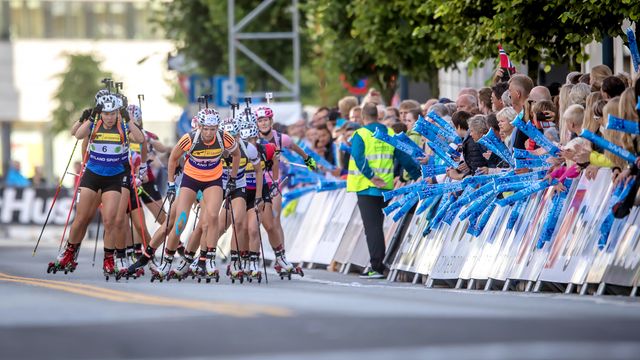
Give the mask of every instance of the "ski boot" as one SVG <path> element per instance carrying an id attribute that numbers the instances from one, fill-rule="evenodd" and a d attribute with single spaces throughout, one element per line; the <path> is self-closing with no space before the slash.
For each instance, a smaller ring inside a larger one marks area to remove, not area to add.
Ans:
<path id="1" fill-rule="evenodd" d="M 136 278 L 144 275 L 144 268 L 149 262 L 151 259 L 144 254 L 139 257 L 135 263 L 131 265 L 126 268 L 121 268 L 116 276 L 116 281 L 123 277 L 127 278 L 132 277 Z"/>
<path id="2" fill-rule="evenodd" d="M 149 269 L 152 275 L 150 281 L 153 282 L 158 279 L 161 283 L 165 279 L 169 280 L 168 276 L 170 272 L 173 259 L 173 256 L 168 255 L 164 257 L 164 263 L 159 267 L 152 260 L 149 264 Z"/>
<path id="3" fill-rule="evenodd" d="M 274 268 L 282 280 L 286 277 L 291 280 L 291 274 L 296 274 L 302 277 L 304 276 L 302 269 L 298 266 L 293 266 L 286 258 L 283 249 L 275 251 L 276 258 Z"/>
<path id="4" fill-rule="evenodd" d="M 103 275 L 105 276 L 105 280 L 108 281 L 111 276 L 115 276 L 117 281 L 117 272 L 116 272 L 114 256 L 113 255 L 109 255 L 104 257 L 103 264 Z"/>
<path id="5" fill-rule="evenodd" d="M 197 257 L 195 257 L 191 264 L 189 266 L 189 273 L 191 276 L 193 281 L 195 279 L 199 271 L 200 270 L 198 266 L 199 262 L 199 258 Z"/>
<path id="6" fill-rule="evenodd" d="M 115 264 L 116 281 L 119 281 L 123 276 L 120 274 L 124 274 L 124 279 L 125 277 L 128 281 L 130 276 L 128 273 L 128 269 L 129 265 L 126 257 L 116 257 Z"/>
<path id="7" fill-rule="evenodd" d="M 249 266 L 248 270 L 250 274 L 250 282 L 254 279 L 259 283 L 261 283 L 262 279 L 262 272 L 260 269 L 259 264 L 257 260 L 252 260 L 249 262 Z"/>
<path id="8" fill-rule="evenodd" d="M 215 262 L 215 248 L 213 249 L 209 248 L 206 255 L 205 266 L 205 272 L 206 270 L 205 277 L 206 283 L 210 283 L 212 278 L 217 282 L 219 282 L 220 275 Z M 202 277 L 198 277 L 198 282 L 200 282 Z"/>
<path id="9" fill-rule="evenodd" d="M 243 274 L 245 278 L 246 281 L 251 282 L 253 280 L 251 276 L 250 263 L 250 254 L 248 251 L 244 251 L 240 253 L 240 257 L 242 266 Z"/>
<path id="10" fill-rule="evenodd" d="M 231 264 L 228 264 L 226 273 L 234 284 L 237 279 L 242 285 L 244 278 L 244 274 L 243 270 L 241 266 L 241 261 L 239 257 L 238 252 L 231 250 Z"/>
<path id="11" fill-rule="evenodd" d="M 54 274 L 58 271 L 62 271 L 66 274 L 75 270 L 77 266 L 76 257 L 78 252 L 79 246 L 71 244 L 67 244 L 64 250 L 59 254 L 54 262 L 49 262 L 47 269 L 47 273 L 53 272 Z"/>
<path id="12" fill-rule="evenodd" d="M 129 264 L 129 265 L 134 264 L 138 261 L 139 257 L 143 254 L 142 253 L 141 251 L 138 255 L 133 247 L 127 249 L 127 260 Z M 144 275 L 144 268 L 140 268 L 137 272 L 133 274 L 133 278 L 136 279 L 139 277 Z"/>
<path id="13" fill-rule="evenodd" d="M 186 255 L 180 258 L 180 261 L 175 269 L 170 271 L 167 280 L 172 279 L 176 279 L 179 281 L 181 281 L 189 276 L 190 272 L 190 266 L 193 261 L 193 256 Z"/>

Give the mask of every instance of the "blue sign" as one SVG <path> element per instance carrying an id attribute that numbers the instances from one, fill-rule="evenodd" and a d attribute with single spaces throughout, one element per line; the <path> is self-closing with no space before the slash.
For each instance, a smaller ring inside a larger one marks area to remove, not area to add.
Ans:
<path id="1" fill-rule="evenodd" d="M 238 76 L 236 79 L 235 84 L 231 81 L 228 76 L 214 76 L 213 79 L 213 84 L 216 86 L 213 93 L 215 98 L 215 106 L 220 107 L 227 106 L 227 100 L 230 100 L 235 88 L 235 94 L 239 94 L 244 93 L 245 89 L 245 81 L 244 77 Z"/>
<path id="2" fill-rule="evenodd" d="M 214 77 L 205 77 L 198 75 L 191 75 L 189 78 L 189 88 L 188 101 L 193 104 L 197 103 L 197 97 L 207 94 L 212 94 L 214 89 Z"/>

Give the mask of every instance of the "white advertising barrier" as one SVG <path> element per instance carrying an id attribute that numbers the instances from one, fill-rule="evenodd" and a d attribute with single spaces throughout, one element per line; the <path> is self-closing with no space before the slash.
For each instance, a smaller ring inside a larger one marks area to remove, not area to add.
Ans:
<path id="1" fill-rule="evenodd" d="M 449 230 L 440 234 L 433 234 L 442 238 L 442 246 L 437 259 L 429 276 L 431 280 L 457 280 L 469 248 L 469 243 L 474 239 L 471 235 L 466 233 L 469 224 L 467 220 L 460 221 L 457 215 L 448 229 Z M 461 211 L 467 208 L 464 206 Z M 440 226 L 447 226 L 444 223 Z"/>
<path id="2" fill-rule="evenodd" d="M 295 239 L 291 247 L 287 249 L 288 259 L 293 262 L 301 262 L 311 257 L 312 252 L 321 237 L 329 217 L 333 208 L 332 204 L 333 200 L 332 196 L 336 195 L 331 192 L 327 192 L 313 193 L 311 203 L 300 226 L 298 233 L 294 237 Z"/>
<path id="3" fill-rule="evenodd" d="M 604 169 L 599 171 L 595 180 L 588 180 L 584 175 L 580 178 L 575 192 L 569 201 L 567 210 L 559 225 L 559 229 L 553 240 L 550 253 L 539 277 L 539 281 L 568 284 L 581 284 L 585 281 L 587 270 L 592 262 L 594 242 L 588 240 L 597 238 L 599 231 L 599 227 L 605 214 L 612 187 L 610 171 Z M 589 243 L 591 248 L 586 249 Z"/>
<path id="4" fill-rule="evenodd" d="M 342 190 L 336 192 L 338 196 L 336 200 L 334 212 L 325 228 L 324 232 L 314 251 L 313 255 L 309 261 L 315 264 L 321 264 L 328 265 L 333 261 L 348 224 L 357 206 L 357 198 L 355 194 Z"/>
<path id="5" fill-rule="evenodd" d="M 502 246 L 503 241 L 506 237 L 508 221 L 511 210 L 511 206 L 500 207 L 496 205 L 485 228 L 477 238 L 473 239 L 467 260 L 465 262 L 460 274 L 460 278 L 466 280 L 488 280 L 489 273 L 491 268 L 495 263 L 495 259 Z"/>
<path id="6" fill-rule="evenodd" d="M 356 206 L 351 217 L 338 247 L 334 259 L 335 261 L 342 264 L 354 264 L 363 266 L 357 263 L 362 261 L 358 258 L 354 260 L 352 254 L 362 254 L 362 246 L 364 245 L 366 251 L 366 242 L 363 225 L 359 209 Z M 366 253 L 367 257 L 365 261 L 365 266 L 368 261 L 368 249 Z"/>
<path id="7" fill-rule="evenodd" d="M 587 275 L 585 283 L 590 284 L 603 284 L 607 283 L 604 279 L 606 273 L 615 263 L 616 258 L 623 259 L 629 255 L 632 259 L 635 252 L 637 255 L 638 235 L 638 224 L 637 219 L 639 208 L 635 207 L 628 216 L 622 219 L 615 219 L 606 246 L 601 250 L 597 250 L 597 242 L 598 236 L 594 237 L 595 242 L 592 248 L 595 254 L 592 264 Z M 615 273 L 611 273 L 608 279 L 611 284 L 627 286 L 635 286 L 634 282 L 635 274 L 637 268 L 633 260 L 627 265 L 629 268 L 629 273 L 624 276 L 620 273 L 620 266 L 617 264 Z M 633 250 L 628 254 L 617 254 L 624 250 Z M 630 247 L 635 245 L 635 248 Z"/>
<path id="8" fill-rule="evenodd" d="M 433 210 L 438 206 L 438 200 L 429 206 L 422 214 L 413 216 L 409 224 L 403 240 L 400 245 L 391 268 L 392 271 L 403 271 L 413 273 L 419 273 L 417 265 L 417 261 L 421 256 L 429 239 L 422 235 L 424 230 L 428 225 L 433 215 Z"/>
<path id="9" fill-rule="evenodd" d="M 518 256 L 518 252 L 529 225 L 530 220 L 536 212 L 540 201 L 543 196 L 543 193 L 536 193 L 527 199 L 524 207 L 513 228 L 509 232 L 505 233 L 506 238 L 503 240 L 503 244 L 500 251 L 496 256 L 496 263 L 490 271 L 489 279 L 501 281 L 506 281 L 512 264 L 514 263 Z M 513 206 L 511 210 L 513 211 Z"/>
<path id="10" fill-rule="evenodd" d="M 601 283 L 622 286 L 640 286 L 640 208 L 636 207 L 627 218 L 621 233 L 621 237 L 618 242 L 613 257 L 607 266 L 601 281 Z M 612 242 L 610 245 L 615 246 Z"/>

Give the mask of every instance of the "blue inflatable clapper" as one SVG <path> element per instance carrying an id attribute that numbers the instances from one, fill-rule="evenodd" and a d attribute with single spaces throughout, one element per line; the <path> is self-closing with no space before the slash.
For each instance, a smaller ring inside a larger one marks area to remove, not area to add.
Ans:
<path id="1" fill-rule="evenodd" d="M 429 184 L 425 186 L 419 191 L 420 199 L 425 199 L 437 195 L 441 195 L 447 193 L 461 191 L 463 188 L 463 182 L 448 182 L 450 183 L 433 184 Z"/>
<path id="2" fill-rule="evenodd" d="M 283 198 L 290 200 L 292 200 L 300 197 L 308 193 L 316 191 L 317 187 L 316 185 L 312 185 L 304 187 L 295 189 L 287 192 L 283 194 Z"/>
<path id="3" fill-rule="evenodd" d="M 400 208 L 409 201 L 416 197 L 417 200 L 417 193 L 410 193 L 405 196 L 390 204 L 387 207 L 383 208 L 383 210 L 384 214 L 388 216 L 390 214 L 394 211 Z"/>
<path id="4" fill-rule="evenodd" d="M 488 132 L 483 136 L 479 139 L 478 143 L 484 146 L 490 150 L 512 167 L 515 166 L 513 158 L 510 151 L 506 146 L 497 136 L 491 127 Z"/>
<path id="5" fill-rule="evenodd" d="M 529 122 L 525 123 L 523 120 L 523 116 L 524 112 L 522 110 L 512 122 L 512 126 L 513 125 L 532 139 L 535 143 L 546 150 L 552 155 L 557 155 L 560 151 L 560 149 L 544 136 L 545 135 Z"/>
<path id="6" fill-rule="evenodd" d="M 613 209 L 616 203 L 624 200 L 630 191 L 633 186 L 635 180 L 631 180 L 625 187 L 624 183 L 619 184 L 615 189 L 607 205 L 608 209 L 607 214 L 600 227 L 600 238 L 598 242 L 598 248 L 603 251 L 608 241 L 609 235 L 611 231 L 615 218 L 613 213 Z"/>
<path id="7" fill-rule="evenodd" d="M 547 153 L 540 155 L 532 153 L 527 150 L 514 148 L 514 158 L 519 159 L 517 158 L 524 159 L 536 159 L 541 158 L 546 159 L 551 157 L 551 155 Z"/>
<path id="8" fill-rule="evenodd" d="M 594 144 L 604 149 L 609 151 L 615 155 L 619 157 L 632 164 L 635 163 L 637 156 L 633 154 L 627 150 L 619 146 L 612 143 L 601 137 L 596 135 L 587 129 L 583 129 L 583 130 L 580 136 L 590 141 Z"/>
<path id="9" fill-rule="evenodd" d="M 640 124 L 637 122 L 620 118 L 610 114 L 608 114 L 607 129 L 619 131 L 631 134 L 640 134 Z"/>
<path id="10" fill-rule="evenodd" d="M 528 181 L 532 181 L 541 179 L 545 177 L 548 171 L 545 170 L 539 170 L 541 171 L 530 172 L 522 174 L 514 175 L 509 175 L 495 179 L 494 181 L 497 186 L 510 183 L 514 183 Z"/>
<path id="11" fill-rule="evenodd" d="M 507 230 L 512 230 L 514 227 L 519 217 L 527 203 L 527 201 L 525 200 L 521 200 L 517 202 L 516 202 L 511 211 L 508 221 L 507 226 Z"/>
<path id="12" fill-rule="evenodd" d="M 318 154 L 310 148 L 304 143 L 301 143 L 300 146 L 303 151 L 314 159 L 317 164 L 329 170 L 334 170 L 336 166 L 330 163 L 324 158 Z"/>
<path id="13" fill-rule="evenodd" d="M 424 153 L 420 151 L 415 151 L 415 149 L 410 145 L 400 141 L 398 139 L 380 131 L 380 128 L 376 128 L 373 134 L 373 137 L 388 144 L 392 146 L 398 150 L 410 156 L 417 162 L 414 158 L 420 157 L 424 155 Z"/>
<path id="14" fill-rule="evenodd" d="M 423 236 L 425 236 L 433 229 L 437 228 L 445 215 L 454 198 L 452 194 L 446 197 L 446 200 L 441 202 L 432 221 L 428 225 L 423 232 Z"/>
<path id="15" fill-rule="evenodd" d="M 450 135 L 449 141 L 459 144 L 463 141 L 457 134 L 454 127 L 444 119 L 437 114 L 433 111 L 430 111 L 426 116 L 430 118 L 435 122 Z"/>
<path id="16" fill-rule="evenodd" d="M 545 161 L 547 160 L 540 158 L 536 158 L 538 159 L 516 159 L 515 161 L 515 165 L 516 169 L 522 169 L 545 168 L 549 168 L 551 165 Z"/>
<path id="17" fill-rule="evenodd" d="M 445 174 L 447 169 L 447 166 L 443 165 L 423 165 L 425 164 L 421 165 L 421 169 L 422 177 L 425 178 L 433 177 L 433 176 Z"/>
<path id="18" fill-rule="evenodd" d="M 346 188 L 346 181 L 342 180 L 332 180 L 334 181 L 328 180 L 330 181 L 320 181 L 318 185 L 317 190 L 318 192 L 329 191 L 337 190 L 339 189 Z"/>
<path id="19" fill-rule="evenodd" d="M 564 206 L 564 204 L 568 194 L 568 190 L 563 192 L 556 192 L 553 197 L 551 209 L 548 213 L 544 223 L 538 240 L 536 246 L 538 249 L 542 249 L 545 243 L 551 240 L 553 234 L 557 225 L 559 219 Z M 573 179 L 568 179 L 563 183 L 568 189 L 571 185 Z"/>
<path id="20" fill-rule="evenodd" d="M 415 214 L 418 215 L 422 214 L 425 211 L 432 205 L 439 200 L 440 196 L 434 196 L 423 200 L 422 199 L 420 204 L 416 210 Z"/>
<path id="21" fill-rule="evenodd" d="M 429 185 L 423 181 L 419 181 L 412 184 L 406 185 L 397 189 L 386 191 L 382 193 L 384 201 L 389 201 L 394 197 L 412 192 L 417 192 Z"/>
<path id="22" fill-rule="evenodd" d="M 529 187 L 535 184 L 537 182 L 533 181 L 527 181 L 523 182 L 519 182 L 499 185 L 495 186 L 495 189 L 496 193 L 511 192 L 516 192 Z"/>
<path id="23" fill-rule="evenodd" d="M 340 148 L 339 146 L 340 151 L 347 152 L 345 153 L 351 154 L 351 147 L 345 143 L 343 142 L 341 143 L 340 144 Z"/>
<path id="24" fill-rule="evenodd" d="M 441 149 L 436 146 L 434 146 L 432 142 L 427 142 L 427 146 L 439 157 L 450 167 L 456 168 L 460 165 L 455 161 Z"/>
<path id="25" fill-rule="evenodd" d="M 479 215 L 493 200 L 496 195 L 496 193 L 492 190 L 487 193 L 477 198 L 473 201 L 470 204 L 459 216 L 460 221 L 472 216 Z"/>
<path id="26" fill-rule="evenodd" d="M 627 28 L 626 33 L 629 45 L 628 44 L 634 69 L 636 72 L 640 72 L 640 52 L 638 51 L 638 47 L 634 32 L 632 28 Z"/>
<path id="27" fill-rule="evenodd" d="M 410 146 L 416 151 L 420 153 L 424 156 L 426 155 L 421 147 L 412 140 L 411 139 L 406 133 L 399 133 L 393 136 L 393 138 L 395 138 L 399 141 L 404 143 Z"/>
<path id="28" fill-rule="evenodd" d="M 438 126 L 429 122 L 420 115 L 418 120 L 414 126 L 414 130 L 420 133 L 428 139 L 434 141 L 448 143 L 448 142 L 455 143 L 460 143 L 461 141 L 455 132 L 446 129 Z M 439 140 L 430 139 L 434 134 Z"/>
<path id="29" fill-rule="evenodd" d="M 497 201 L 498 205 L 503 207 L 509 205 L 516 203 L 516 202 L 524 199 L 532 194 L 536 192 L 541 191 L 558 183 L 554 178 L 552 181 L 546 181 L 548 180 L 541 181 L 508 197 Z"/>
<path id="30" fill-rule="evenodd" d="M 398 211 L 393 217 L 392 219 L 394 222 L 398 222 L 405 214 L 409 212 L 412 207 L 417 203 L 419 199 L 417 199 L 419 198 L 414 196 L 409 199 Z"/>
<path id="31" fill-rule="evenodd" d="M 491 203 L 482 213 L 477 223 L 475 224 L 472 235 L 477 238 L 482 232 L 486 226 L 496 206 L 496 203 Z M 487 239 L 487 243 L 493 243 L 494 239 L 493 237 Z"/>

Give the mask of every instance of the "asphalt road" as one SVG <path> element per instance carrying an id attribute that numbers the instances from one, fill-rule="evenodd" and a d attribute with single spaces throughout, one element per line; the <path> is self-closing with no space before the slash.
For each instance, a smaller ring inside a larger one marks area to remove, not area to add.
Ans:
<path id="1" fill-rule="evenodd" d="M 378 280 L 365 280 L 321 270 L 309 270 L 305 277 L 282 281 L 271 272 L 269 284 L 232 284 L 224 277 L 219 284 L 199 284 L 193 281 L 152 283 L 146 278 L 117 282 L 105 282 L 98 264 L 91 266 L 90 250 L 82 249 L 79 268 L 72 274 L 45 274 L 47 263 L 56 256 L 57 247 L 45 244 L 35 257 L 31 257 L 32 243 L 20 245 L 0 240 L 0 359 L 143 359 L 191 359 L 206 358 L 257 359 L 431 359 L 640 359 L 640 300 L 621 297 L 608 297 L 431 289 L 416 285 L 391 283 Z"/>

